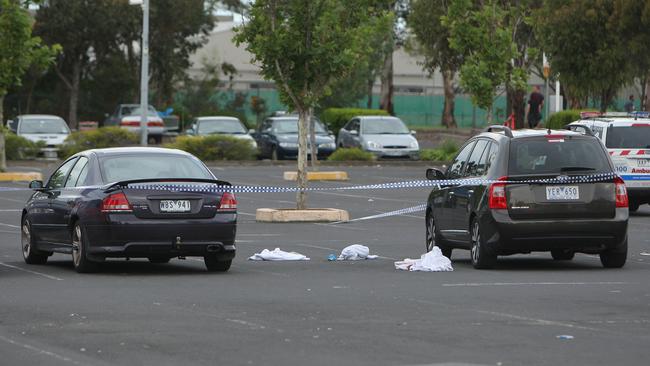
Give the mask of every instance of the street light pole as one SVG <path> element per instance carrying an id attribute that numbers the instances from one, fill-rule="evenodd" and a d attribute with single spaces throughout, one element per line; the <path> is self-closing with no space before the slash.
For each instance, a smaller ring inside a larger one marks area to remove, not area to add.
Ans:
<path id="1" fill-rule="evenodd" d="M 147 146 L 148 138 L 147 130 L 148 108 L 148 92 L 149 70 L 149 0 L 142 1 L 143 17 L 142 45 L 141 52 L 141 99 L 140 103 L 141 111 L 141 121 L 140 125 L 141 129 L 141 139 L 140 141 L 142 146 Z"/>

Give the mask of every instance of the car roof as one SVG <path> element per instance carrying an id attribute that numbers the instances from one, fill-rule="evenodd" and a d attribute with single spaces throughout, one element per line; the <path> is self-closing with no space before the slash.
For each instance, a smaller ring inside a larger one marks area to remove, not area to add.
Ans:
<path id="1" fill-rule="evenodd" d="M 119 147 L 109 148 L 93 149 L 87 150 L 81 153 L 93 153 L 99 156 L 121 155 L 125 154 L 140 153 L 153 153 L 158 154 L 179 155 L 183 155 L 192 156 L 192 155 L 184 151 L 178 149 L 174 149 L 155 147 L 134 146 L 132 147 Z"/>
<path id="2" fill-rule="evenodd" d="M 377 119 L 384 120 L 402 120 L 397 117 L 392 116 L 374 115 L 360 115 L 353 118 L 359 118 L 361 121 L 370 119 L 377 120 Z"/>
<path id="3" fill-rule="evenodd" d="M 17 116 L 19 118 L 50 118 L 63 119 L 62 117 L 54 115 L 42 114 L 26 114 Z"/>
<path id="4" fill-rule="evenodd" d="M 624 126 L 630 126 L 634 124 L 650 124 L 650 118 L 637 118 L 629 117 L 619 118 L 597 117 L 593 117 L 595 118 L 581 119 L 572 123 L 581 122 L 592 122 L 605 125 Z"/>
<path id="5" fill-rule="evenodd" d="M 557 136 L 559 135 L 564 136 L 584 136 L 583 134 L 578 132 L 566 130 L 546 129 L 521 129 L 519 130 L 511 130 L 512 135 L 512 139 L 524 138 L 542 136 L 550 135 Z M 494 135 L 505 136 L 503 129 L 498 131 L 486 131 L 482 132 L 479 136 L 483 135 L 487 135 L 494 136 Z"/>
<path id="6" fill-rule="evenodd" d="M 200 117 L 197 117 L 196 120 L 198 121 L 212 119 L 232 120 L 239 121 L 239 119 L 235 117 L 229 116 L 204 116 Z"/>

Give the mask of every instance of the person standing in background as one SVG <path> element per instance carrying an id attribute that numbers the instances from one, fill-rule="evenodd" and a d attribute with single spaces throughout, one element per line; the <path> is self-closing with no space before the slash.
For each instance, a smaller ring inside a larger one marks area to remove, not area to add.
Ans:
<path id="1" fill-rule="evenodd" d="M 530 96 L 526 108 L 525 119 L 528 123 L 529 128 L 536 128 L 542 118 L 542 113 L 541 113 L 544 103 L 544 97 L 540 90 L 540 86 L 534 86 L 533 91 Z"/>

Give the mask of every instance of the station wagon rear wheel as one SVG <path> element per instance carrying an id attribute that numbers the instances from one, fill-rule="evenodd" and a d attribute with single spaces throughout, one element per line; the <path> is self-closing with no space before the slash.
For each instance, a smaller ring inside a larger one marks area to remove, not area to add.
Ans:
<path id="1" fill-rule="evenodd" d="M 228 271 L 231 265 L 232 260 L 219 260 L 218 256 L 214 255 L 204 255 L 204 260 L 207 270 L 211 272 L 224 272 Z"/>
<path id="2" fill-rule="evenodd" d="M 449 247 L 440 243 L 440 238 L 438 234 L 437 228 L 435 224 L 435 219 L 432 213 L 428 213 L 426 220 L 426 242 L 425 240 L 426 247 L 426 251 L 429 252 L 433 249 L 434 246 L 438 246 L 444 256 L 451 259 L 452 249 Z"/>
<path id="3" fill-rule="evenodd" d="M 97 263 L 89 260 L 87 257 L 87 244 L 84 237 L 81 225 L 77 224 L 74 227 L 72 234 L 72 253 L 73 263 L 75 270 L 79 273 L 88 273 L 93 272 L 97 270 Z"/>
<path id="4" fill-rule="evenodd" d="M 561 249 L 554 249 L 552 250 L 551 251 L 551 255 L 554 260 L 571 260 L 575 257 L 575 252 L 573 252 Z"/>
<path id="5" fill-rule="evenodd" d="M 492 268 L 496 264 L 497 256 L 486 244 L 481 234 L 481 229 L 478 219 L 473 219 L 471 227 L 471 234 L 470 238 L 471 242 L 471 262 L 475 269 L 487 269 Z"/>
<path id="6" fill-rule="evenodd" d="M 30 221 L 26 218 L 23 222 L 21 230 L 21 247 L 23 256 L 25 263 L 30 264 L 45 264 L 48 258 L 48 254 L 40 251 L 34 248 L 33 244 L 34 240 L 32 234 Z"/>
<path id="7" fill-rule="evenodd" d="M 600 259 L 603 267 L 608 268 L 619 268 L 623 267 L 626 262 L 628 247 L 627 240 L 627 236 L 621 244 L 615 248 L 605 250 L 604 252 L 600 253 Z"/>

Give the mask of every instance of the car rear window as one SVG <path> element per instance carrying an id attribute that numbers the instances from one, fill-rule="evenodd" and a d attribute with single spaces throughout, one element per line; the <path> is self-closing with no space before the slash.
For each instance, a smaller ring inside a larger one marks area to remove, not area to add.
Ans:
<path id="1" fill-rule="evenodd" d="M 606 153 L 598 141 L 594 139 L 569 137 L 551 138 L 546 136 L 539 138 L 516 139 L 511 142 L 509 154 L 508 174 L 514 176 L 521 175 L 570 174 L 584 174 L 605 173 L 611 171 Z"/>
<path id="2" fill-rule="evenodd" d="M 69 130 L 67 125 L 64 120 L 57 118 L 25 118 L 20 122 L 18 134 L 68 134 Z"/>
<path id="3" fill-rule="evenodd" d="M 650 148 L 650 124 L 641 124 L 638 126 L 611 126 L 607 128 L 606 143 L 606 147 L 611 148 Z"/>
<path id="4" fill-rule="evenodd" d="M 105 183 L 115 182 L 129 180 L 145 179 L 168 178 L 185 178 L 214 179 L 207 169 L 199 162 L 187 156 L 166 154 L 125 154 L 121 155 L 103 157 L 100 161 L 101 170 Z"/>

